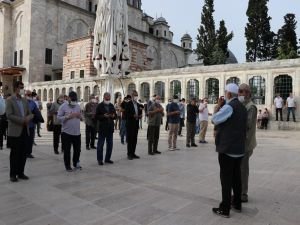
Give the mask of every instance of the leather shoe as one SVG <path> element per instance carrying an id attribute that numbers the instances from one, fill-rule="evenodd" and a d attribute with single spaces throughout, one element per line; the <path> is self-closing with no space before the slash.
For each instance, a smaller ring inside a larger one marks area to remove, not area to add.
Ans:
<path id="1" fill-rule="evenodd" d="M 91 149 L 96 149 L 96 147 L 95 146 L 91 146 Z"/>
<path id="2" fill-rule="evenodd" d="M 17 177 L 13 176 L 11 178 L 10 176 L 10 181 L 13 182 L 18 182 L 18 181 Z"/>
<path id="3" fill-rule="evenodd" d="M 20 175 L 19 174 L 18 178 L 24 180 L 29 180 L 29 177 L 24 174 Z"/>
<path id="4" fill-rule="evenodd" d="M 150 155 L 154 155 L 154 153 L 152 152 L 147 153 Z"/>
<path id="5" fill-rule="evenodd" d="M 161 152 L 159 151 L 154 151 L 154 154 L 161 154 Z"/>
<path id="6" fill-rule="evenodd" d="M 135 159 L 140 159 L 140 157 L 134 154 L 133 157 Z"/>
<path id="7" fill-rule="evenodd" d="M 31 154 L 26 157 L 28 158 L 36 158 Z"/>
<path id="8" fill-rule="evenodd" d="M 128 160 L 133 160 L 133 157 L 132 156 L 128 156 Z"/>
<path id="9" fill-rule="evenodd" d="M 111 164 L 115 163 L 111 160 L 107 160 L 107 161 L 104 162 L 106 163 Z"/>
<path id="10" fill-rule="evenodd" d="M 193 147 L 198 147 L 198 145 L 197 145 L 195 143 L 190 145 Z"/>
<path id="11" fill-rule="evenodd" d="M 105 164 L 102 162 L 98 162 L 98 165 L 103 166 Z"/>
<path id="12" fill-rule="evenodd" d="M 191 144 L 186 144 L 186 148 L 187 146 L 189 149 L 190 145 Z"/>

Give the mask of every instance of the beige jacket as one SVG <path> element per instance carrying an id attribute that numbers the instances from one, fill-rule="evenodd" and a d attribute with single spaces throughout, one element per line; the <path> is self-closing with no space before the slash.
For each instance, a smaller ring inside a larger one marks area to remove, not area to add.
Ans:
<path id="1" fill-rule="evenodd" d="M 30 110 L 29 105 L 26 99 L 22 98 L 21 100 L 23 105 L 24 111 L 24 118 L 22 115 L 18 106 L 16 98 L 17 98 L 16 95 L 12 95 L 14 96 L 9 97 L 6 102 L 6 114 L 8 122 L 8 136 L 14 137 L 18 137 L 21 136 L 23 128 L 24 128 L 24 123 L 25 117 L 29 117 L 27 118 L 32 120 L 33 116 Z M 26 125 L 27 131 L 29 135 L 29 127 L 28 125 L 27 126 Z"/>
<path id="2" fill-rule="evenodd" d="M 246 145 L 245 151 L 248 152 L 253 151 L 256 146 L 257 146 L 256 137 L 256 124 L 257 112 L 257 108 L 253 102 L 251 101 L 247 103 L 246 104 L 245 106 L 247 110 L 247 125 L 246 142 L 245 141 Z"/>

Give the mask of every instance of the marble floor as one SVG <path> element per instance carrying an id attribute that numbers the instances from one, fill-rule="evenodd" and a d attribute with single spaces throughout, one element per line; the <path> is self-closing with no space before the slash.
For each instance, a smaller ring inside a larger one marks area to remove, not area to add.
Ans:
<path id="1" fill-rule="evenodd" d="M 210 128 L 207 137 L 208 144 L 200 145 L 196 148 L 185 148 L 185 137 L 178 137 L 178 146 L 181 151 L 167 152 L 167 133 L 162 129 L 160 138 L 159 149 L 163 154 L 152 156 L 147 155 L 146 127 L 139 134 L 137 153 L 142 158 L 138 160 L 128 161 L 126 157 L 126 146 L 120 144 L 120 139 L 116 131 L 114 139 L 114 147 L 112 159 L 116 163 L 112 165 L 97 166 L 96 150 L 86 151 L 83 129 L 81 163 L 83 170 L 69 173 L 64 170 L 62 155 L 54 155 L 52 147 L 52 133 L 48 133 L 44 127 L 41 138 L 36 138 L 37 145 L 33 151 L 35 158 L 28 160 L 26 167 L 26 174 L 30 177 L 30 181 L 21 181 L 14 183 L 9 182 L 9 149 L 0 150 L 0 225 L 174 225 L 216 225 L 220 224 L 267 225 L 300 225 L 299 207 L 300 203 L 300 134 L 296 131 L 258 131 L 258 145 L 251 159 L 251 169 L 249 191 L 249 202 L 243 205 L 243 213 L 231 212 L 231 217 L 227 219 L 213 215 L 211 208 L 217 206 L 221 197 L 219 174 L 219 167 L 213 141 L 212 133 Z"/>

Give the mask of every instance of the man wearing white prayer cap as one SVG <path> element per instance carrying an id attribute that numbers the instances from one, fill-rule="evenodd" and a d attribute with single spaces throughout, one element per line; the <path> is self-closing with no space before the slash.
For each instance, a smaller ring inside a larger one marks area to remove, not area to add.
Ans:
<path id="1" fill-rule="evenodd" d="M 246 129 L 247 119 L 247 112 L 245 107 L 238 99 L 238 95 L 239 87 L 235 84 L 231 83 L 226 86 L 225 91 L 225 95 L 226 103 L 218 112 L 213 115 L 212 120 L 213 123 L 216 127 L 216 135 L 215 139 L 216 149 L 219 155 L 220 175 L 222 190 L 222 201 L 218 208 L 213 208 L 212 211 L 217 215 L 228 218 L 230 214 L 230 209 L 240 212 L 242 208 L 241 203 L 241 161 L 245 152 Z M 231 192 L 233 190 L 233 200 L 231 203 Z"/>

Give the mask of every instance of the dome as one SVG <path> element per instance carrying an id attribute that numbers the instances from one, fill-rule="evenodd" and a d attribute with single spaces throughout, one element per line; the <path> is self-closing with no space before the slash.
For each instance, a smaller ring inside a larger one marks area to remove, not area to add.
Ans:
<path id="1" fill-rule="evenodd" d="M 228 49 L 229 55 L 229 56 L 226 61 L 226 64 L 234 64 L 238 63 L 238 60 L 237 59 L 231 50 Z"/>
<path id="2" fill-rule="evenodd" d="M 186 35 L 185 33 L 181 39 L 182 40 L 192 40 L 192 38 L 187 32 Z"/>
<path id="3" fill-rule="evenodd" d="M 158 17 L 160 18 L 156 19 L 155 23 L 163 23 L 167 24 L 167 22 L 165 18 L 163 17 Z"/>

